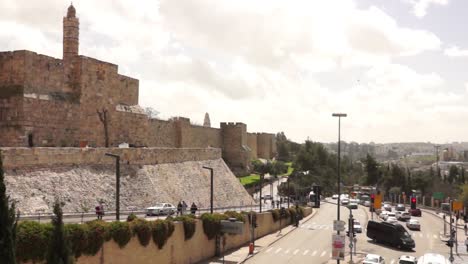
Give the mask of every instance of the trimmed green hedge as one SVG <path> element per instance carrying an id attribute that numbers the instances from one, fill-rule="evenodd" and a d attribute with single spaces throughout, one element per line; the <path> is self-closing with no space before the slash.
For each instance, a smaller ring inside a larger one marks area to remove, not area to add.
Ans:
<path id="1" fill-rule="evenodd" d="M 171 221 L 163 220 L 155 220 L 152 224 L 152 237 L 154 242 L 158 247 L 161 250 L 170 236 L 170 232 L 168 224 Z"/>
<path id="2" fill-rule="evenodd" d="M 92 220 L 94 221 L 87 222 L 84 224 L 88 226 L 89 233 L 88 231 L 88 244 L 83 253 L 87 255 L 95 255 L 101 248 L 104 242 L 110 240 L 111 236 L 110 237 L 109 231 L 108 224 L 105 222 L 101 220 Z"/>
<path id="3" fill-rule="evenodd" d="M 136 218 L 138 219 L 133 220 L 130 225 L 134 235 L 136 234 L 139 241 L 142 246 L 146 247 L 149 243 L 151 239 L 152 235 L 152 232 L 150 222 L 146 221 L 147 220 Z"/>
<path id="4" fill-rule="evenodd" d="M 181 216 L 174 218 L 174 221 L 179 221 L 183 223 L 184 231 L 184 236 L 185 240 L 189 240 L 194 234 L 196 229 L 196 225 L 195 216 L 191 215 L 183 215 L 185 216 Z"/>
<path id="5" fill-rule="evenodd" d="M 201 214 L 201 218 L 203 225 L 204 232 L 208 239 L 210 240 L 214 238 L 221 233 L 221 226 L 220 221 L 223 220 L 227 220 L 229 217 L 227 215 L 216 213 L 212 214 L 208 213 Z"/>
<path id="6" fill-rule="evenodd" d="M 89 229 L 87 225 L 75 224 L 65 224 L 64 227 L 65 231 L 68 236 L 69 241 L 70 239 L 72 253 L 73 253 L 75 257 L 80 257 L 84 251 L 85 251 L 88 246 L 88 237 Z"/>
<path id="7" fill-rule="evenodd" d="M 133 235 L 130 226 L 128 222 L 113 222 L 109 224 L 110 230 L 109 229 L 110 234 L 115 242 L 119 245 L 120 248 L 122 248 L 129 242 Z"/>
<path id="8" fill-rule="evenodd" d="M 49 244 L 53 227 L 51 223 L 45 224 L 41 224 L 37 222 L 31 221 L 23 221 L 18 224 L 16 235 L 16 255 L 20 261 L 26 261 L 30 260 L 34 262 L 41 261 L 45 260 L 45 255 L 48 251 Z"/>

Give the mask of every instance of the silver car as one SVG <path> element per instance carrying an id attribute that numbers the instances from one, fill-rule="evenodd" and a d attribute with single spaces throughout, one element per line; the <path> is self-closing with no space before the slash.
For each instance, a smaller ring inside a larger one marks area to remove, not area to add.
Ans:
<path id="1" fill-rule="evenodd" d="M 177 209 L 176 208 L 175 206 L 169 203 L 157 203 L 155 206 L 149 207 L 146 209 L 146 214 L 147 216 L 160 215 L 171 215 L 175 213 Z"/>
<path id="2" fill-rule="evenodd" d="M 416 230 L 420 230 L 420 224 L 418 220 L 416 219 L 410 219 L 406 224 L 406 225 L 408 228 L 409 229 Z"/>

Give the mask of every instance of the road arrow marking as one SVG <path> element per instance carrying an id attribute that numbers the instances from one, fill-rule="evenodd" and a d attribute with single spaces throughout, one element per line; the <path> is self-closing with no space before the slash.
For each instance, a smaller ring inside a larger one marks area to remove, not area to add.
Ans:
<path id="1" fill-rule="evenodd" d="M 326 250 L 325 252 L 324 250 L 320 256 L 321 257 L 322 257 L 326 254 Z"/>
<path id="2" fill-rule="evenodd" d="M 296 249 L 293 254 L 296 255 L 299 251 L 299 249 Z"/>
<path id="3" fill-rule="evenodd" d="M 274 247 L 271 247 L 267 249 L 266 252 L 270 252 L 273 248 Z"/>
<path id="4" fill-rule="evenodd" d="M 282 249 L 283 248 L 278 248 L 275 252 L 275 254 L 279 253 Z"/>
<path id="5" fill-rule="evenodd" d="M 310 250 L 305 250 L 303 254 L 304 255 L 306 255 L 309 251 Z"/>
<path id="6" fill-rule="evenodd" d="M 315 250 L 312 254 L 312 256 L 315 256 L 317 254 L 317 250 Z"/>

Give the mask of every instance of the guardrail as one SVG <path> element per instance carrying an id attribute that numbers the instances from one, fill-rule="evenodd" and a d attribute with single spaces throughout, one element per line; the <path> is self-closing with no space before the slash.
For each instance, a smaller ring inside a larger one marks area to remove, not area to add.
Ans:
<path id="1" fill-rule="evenodd" d="M 92 220 L 97 218 L 96 212 L 64 212 L 63 215 L 64 222 L 75 223 L 81 223 Z M 53 218 L 54 214 L 51 212 L 38 212 L 40 213 L 26 214 L 19 214 L 19 221 L 24 221 L 28 220 L 41 222 L 42 221 L 49 221 Z M 251 205 L 242 205 L 222 207 L 214 207 L 212 211 L 220 213 L 227 211 L 252 211 L 259 212 L 259 204 L 253 204 Z M 130 214 L 134 214 L 140 217 L 151 217 L 146 215 L 147 211 L 146 209 L 136 209 L 132 210 L 120 210 L 120 219 L 125 220 Z M 116 211 L 105 211 L 104 215 L 103 220 L 110 220 L 115 219 Z M 204 213 L 210 212 L 210 208 L 201 208 L 196 211 L 195 215 L 199 216 Z M 272 205 L 262 204 L 262 211 L 266 211 L 272 209 Z M 188 207 L 183 214 L 191 214 L 190 207 Z M 158 217 L 167 217 L 167 215 L 163 215 L 161 216 L 155 216 Z M 287 205 L 287 202 L 280 205 L 283 206 Z M 177 211 L 172 215 L 177 216 Z M 279 206 L 275 206 L 276 209 Z"/>

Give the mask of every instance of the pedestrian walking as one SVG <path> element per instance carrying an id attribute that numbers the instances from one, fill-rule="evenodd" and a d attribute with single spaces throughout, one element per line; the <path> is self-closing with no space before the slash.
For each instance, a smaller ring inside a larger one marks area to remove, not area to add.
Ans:
<path id="1" fill-rule="evenodd" d="M 98 221 L 99 220 L 101 219 L 100 207 L 99 203 L 97 206 L 96 204 L 95 211 Z"/>
<path id="2" fill-rule="evenodd" d="M 465 235 L 467 235 L 468 227 L 466 222 L 464 225 L 464 229 Z"/>
<path id="3" fill-rule="evenodd" d="M 186 201 L 182 201 L 182 215 L 184 215 L 186 211 L 188 206 L 185 202 Z"/>
<path id="4" fill-rule="evenodd" d="M 194 215 L 195 215 L 198 208 L 196 204 L 193 202 L 190 209 L 191 209 L 191 214 Z"/>
<path id="5" fill-rule="evenodd" d="M 178 216 L 182 214 L 182 210 L 183 206 L 181 202 L 179 201 L 178 205 L 177 206 L 177 214 Z"/>
<path id="6" fill-rule="evenodd" d="M 275 207 L 275 203 L 273 199 L 271 202 L 271 203 L 273 210 Z"/>

